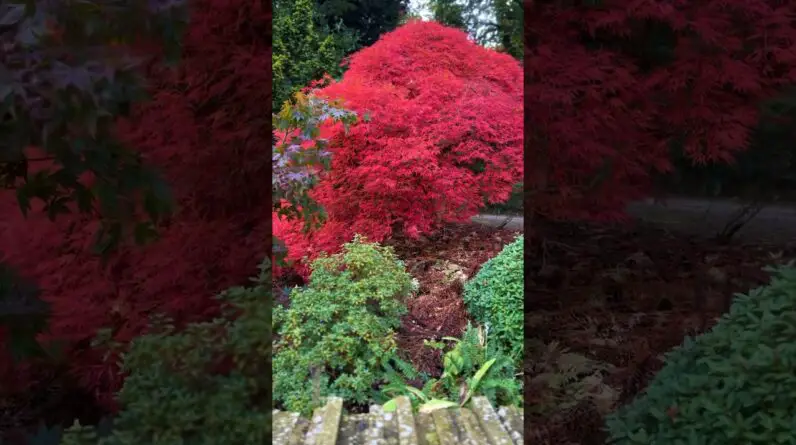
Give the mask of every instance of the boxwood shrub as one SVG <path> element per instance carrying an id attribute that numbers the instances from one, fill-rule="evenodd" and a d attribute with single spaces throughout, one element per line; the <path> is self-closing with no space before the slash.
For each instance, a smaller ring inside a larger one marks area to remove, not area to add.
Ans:
<path id="1" fill-rule="evenodd" d="M 705 445 L 751 445 L 796 444 L 796 269 L 789 265 L 768 270 L 773 273 L 769 284 L 736 297 L 729 312 L 722 317 L 713 329 L 695 338 L 687 338 L 683 345 L 667 354 L 664 367 L 655 377 L 645 392 L 632 403 L 623 407 L 606 419 L 611 444 L 666 445 L 694 444 Z"/>
<path id="2" fill-rule="evenodd" d="M 472 318 L 488 327 L 488 337 L 497 342 L 505 352 L 518 362 L 522 360 L 524 338 L 523 337 L 524 308 L 523 247 L 524 238 L 521 234 L 511 243 L 505 246 L 499 254 L 482 265 L 478 273 L 464 286 L 464 301 Z"/>

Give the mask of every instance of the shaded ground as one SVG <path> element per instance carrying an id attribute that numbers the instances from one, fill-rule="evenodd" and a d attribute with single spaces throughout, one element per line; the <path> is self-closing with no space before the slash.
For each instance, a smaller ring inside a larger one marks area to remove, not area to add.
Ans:
<path id="1" fill-rule="evenodd" d="M 662 365 L 659 355 L 682 343 L 685 335 L 693 335 L 708 329 L 728 306 L 734 292 L 742 292 L 767 282 L 767 275 L 761 268 L 796 256 L 794 245 L 760 243 L 723 246 L 707 240 L 668 232 L 660 228 L 640 223 L 627 226 L 603 227 L 559 223 L 538 229 L 530 238 L 531 248 L 526 254 L 526 267 L 530 266 L 530 275 L 526 275 L 526 337 L 548 344 L 559 341 L 559 348 L 581 354 L 600 363 L 578 377 L 594 379 L 589 395 L 581 394 L 566 407 L 559 400 L 544 413 L 526 416 L 527 437 L 538 444 L 604 444 L 602 416 L 616 406 L 632 399 Z M 548 368 L 541 362 L 552 359 L 543 345 L 526 354 L 526 403 L 530 409 L 539 411 L 539 404 L 551 402 L 540 395 L 551 390 L 540 387 L 540 377 Z"/>
<path id="2" fill-rule="evenodd" d="M 399 334 L 399 346 L 419 370 L 438 377 L 442 371 L 442 352 L 423 345 L 425 340 L 439 340 L 444 336 L 460 337 L 469 318 L 462 299 L 463 283 L 475 274 L 481 265 L 496 255 L 520 233 L 516 230 L 498 229 L 476 224 L 449 225 L 435 236 L 418 240 L 399 239 L 391 242 L 397 254 L 405 263 L 410 274 L 419 281 L 420 287 L 417 297 L 408 302 L 409 314 L 403 318 Z"/>

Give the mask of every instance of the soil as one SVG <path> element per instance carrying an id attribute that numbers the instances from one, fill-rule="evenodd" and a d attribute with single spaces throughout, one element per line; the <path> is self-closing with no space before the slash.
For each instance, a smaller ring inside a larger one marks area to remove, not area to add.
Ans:
<path id="1" fill-rule="evenodd" d="M 520 234 L 518 230 L 497 229 L 476 224 L 459 224 L 450 226 L 428 238 L 422 236 L 419 240 L 397 239 L 390 242 L 399 258 L 404 261 L 410 274 L 420 282 L 418 294 L 408 302 L 409 313 L 403 319 L 398 335 L 398 346 L 419 371 L 438 377 L 442 372 L 442 352 L 424 345 L 425 341 L 440 340 L 443 336 L 460 337 L 470 320 L 462 298 L 463 289 L 462 281 L 474 276 L 481 265 L 498 254 L 506 244 L 510 243 Z M 451 271 L 459 271 L 458 278 L 451 278 Z"/>
<path id="2" fill-rule="evenodd" d="M 526 416 L 526 437 L 539 444 L 604 444 L 603 419 L 606 413 L 633 399 L 662 366 L 661 355 L 681 343 L 686 336 L 692 336 L 708 330 L 728 307 L 734 293 L 746 291 L 769 281 L 764 266 L 787 262 L 796 256 L 796 246 L 784 242 L 722 245 L 709 239 L 675 233 L 641 223 L 617 226 L 595 226 L 558 223 L 537 229 L 529 239 L 530 249 L 526 251 L 526 341 L 534 339 L 546 344 L 557 341 L 562 347 L 608 365 L 610 371 L 603 373 L 603 382 L 616 396 L 606 408 L 587 401 L 539 415 Z M 533 356 L 526 356 L 526 409 L 541 402 L 531 389 L 531 382 L 537 374 Z"/>

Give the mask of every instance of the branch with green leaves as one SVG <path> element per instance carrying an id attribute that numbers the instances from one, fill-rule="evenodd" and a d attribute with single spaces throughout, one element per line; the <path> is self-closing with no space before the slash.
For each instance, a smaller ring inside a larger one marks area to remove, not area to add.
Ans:
<path id="1" fill-rule="evenodd" d="M 280 216 L 302 219 L 307 230 L 322 223 L 325 217 L 325 213 L 320 205 L 308 193 L 317 183 L 320 173 L 331 166 L 331 155 L 328 150 L 329 140 L 320 137 L 321 125 L 328 123 L 342 123 L 346 131 L 359 120 L 356 113 L 342 108 L 342 100 L 327 100 L 311 94 L 295 93 L 293 100 L 285 102 L 280 112 L 273 116 L 274 142 L 272 155 L 273 165 L 272 185 L 274 209 Z M 366 114 L 364 120 L 370 120 Z"/>

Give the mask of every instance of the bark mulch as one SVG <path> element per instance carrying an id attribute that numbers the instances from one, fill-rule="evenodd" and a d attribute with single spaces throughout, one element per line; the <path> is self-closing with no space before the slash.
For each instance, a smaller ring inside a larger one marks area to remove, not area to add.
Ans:
<path id="1" fill-rule="evenodd" d="M 453 224 L 431 236 L 415 240 L 400 238 L 390 242 L 399 258 L 404 261 L 410 274 L 419 281 L 420 287 L 416 297 L 408 302 L 409 313 L 403 318 L 398 337 L 398 345 L 418 370 L 437 377 L 442 373 L 442 352 L 426 346 L 423 341 L 438 340 L 445 336 L 460 337 L 470 319 L 463 301 L 463 281 L 475 275 L 481 265 L 498 254 L 506 244 L 511 243 L 520 232 L 493 228 L 472 224 Z"/>

